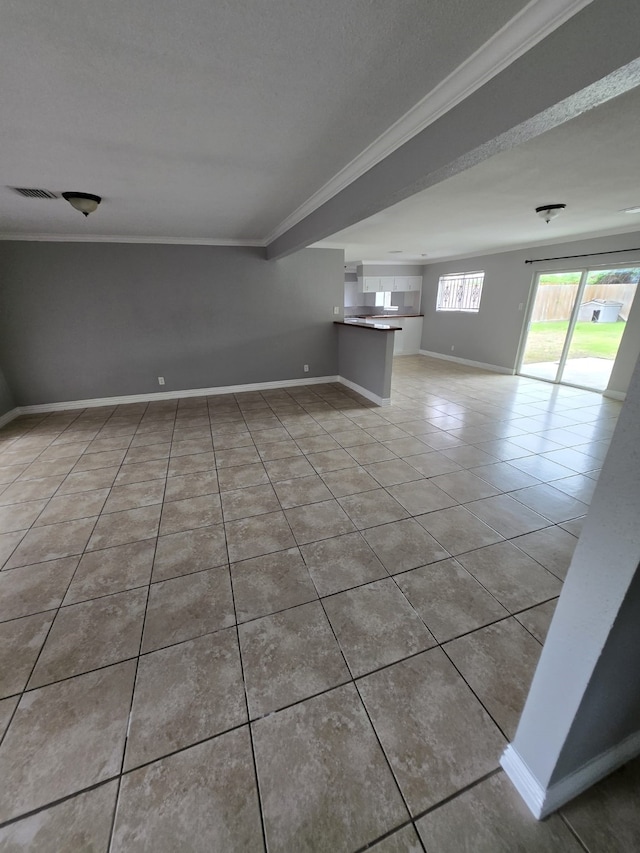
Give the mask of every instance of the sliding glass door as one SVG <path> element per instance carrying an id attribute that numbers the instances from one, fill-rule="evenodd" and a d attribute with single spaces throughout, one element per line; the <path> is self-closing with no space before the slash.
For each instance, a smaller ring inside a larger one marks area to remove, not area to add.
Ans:
<path id="1" fill-rule="evenodd" d="M 522 375 L 597 390 L 605 390 L 608 384 L 640 276 L 640 267 L 625 267 L 608 269 L 587 269 L 564 272 L 539 273 L 536 278 L 536 290 L 519 370 Z"/>

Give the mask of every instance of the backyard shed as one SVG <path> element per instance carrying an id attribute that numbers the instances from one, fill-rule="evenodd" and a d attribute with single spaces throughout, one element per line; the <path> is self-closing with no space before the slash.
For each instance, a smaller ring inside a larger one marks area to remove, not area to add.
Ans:
<path id="1" fill-rule="evenodd" d="M 597 299 L 592 299 L 582 304 L 579 310 L 578 321 L 589 321 L 599 323 L 610 323 L 617 322 L 623 303 L 611 300 Z"/>

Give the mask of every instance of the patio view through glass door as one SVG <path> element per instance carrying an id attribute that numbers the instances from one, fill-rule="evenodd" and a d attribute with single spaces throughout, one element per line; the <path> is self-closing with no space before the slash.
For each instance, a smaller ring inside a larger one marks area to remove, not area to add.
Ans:
<path id="1" fill-rule="evenodd" d="M 526 376 L 598 390 L 606 390 L 640 277 L 640 267 L 625 267 L 606 269 L 591 269 L 537 274 L 536 293 L 530 319 L 519 372 Z"/>

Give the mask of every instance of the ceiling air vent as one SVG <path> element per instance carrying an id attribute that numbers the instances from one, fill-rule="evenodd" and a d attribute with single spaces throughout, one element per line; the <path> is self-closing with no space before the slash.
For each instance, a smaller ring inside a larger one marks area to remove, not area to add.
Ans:
<path id="1" fill-rule="evenodd" d="M 23 197 L 31 198 L 52 199 L 58 198 L 57 194 L 44 189 L 14 187 L 12 189 Z"/>

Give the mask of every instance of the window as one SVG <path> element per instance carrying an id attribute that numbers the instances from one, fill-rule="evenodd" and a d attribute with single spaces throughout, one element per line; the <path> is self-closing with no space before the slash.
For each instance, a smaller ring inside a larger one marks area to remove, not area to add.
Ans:
<path id="1" fill-rule="evenodd" d="M 451 274 L 440 277 L 438 287 L 436 311 L 458 311 L 470 313 L 475 313 L 479 312 L 484 276 L 484 271 L 476 271 L 467 273 Z"/>
<path id="2" fill-rule="evenodd" d="M 375 307 L 391 307 L 391 292 L 384 292 L 380 291 L 375 293 Z"/>

